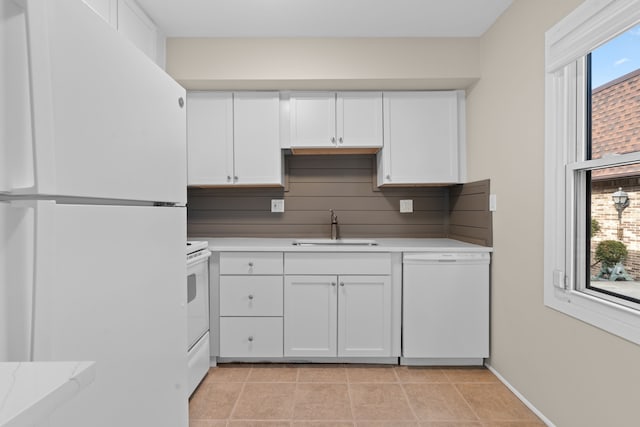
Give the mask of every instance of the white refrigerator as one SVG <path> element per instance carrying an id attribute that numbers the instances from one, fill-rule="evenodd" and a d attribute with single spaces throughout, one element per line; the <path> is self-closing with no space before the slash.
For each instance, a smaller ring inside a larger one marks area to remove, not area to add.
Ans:
<path id="1" fill-rule="evenodd" d="M 49 425 L 70 427 L 145 426 L 186 427 L 188 423 L 186 293 L 186 157 L 185 90 L 79 0 L 1 0 L 0 13 L 0 361 L 96 361 L 96 380 L 72 401 L 54 412 Z"/>

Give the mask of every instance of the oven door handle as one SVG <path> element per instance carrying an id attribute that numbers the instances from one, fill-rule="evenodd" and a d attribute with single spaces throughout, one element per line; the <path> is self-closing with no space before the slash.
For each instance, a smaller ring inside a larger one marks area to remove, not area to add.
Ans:
<path id="1" fill-rule="evenodd" d="M 191 266 L 192 265 L 202 261 L 205 260 L 211 256 L 211 252 L 208 250 L 203 250 L 194 255 L 192 258 L 188 258 L 187 261 L 187 266 Z"/>

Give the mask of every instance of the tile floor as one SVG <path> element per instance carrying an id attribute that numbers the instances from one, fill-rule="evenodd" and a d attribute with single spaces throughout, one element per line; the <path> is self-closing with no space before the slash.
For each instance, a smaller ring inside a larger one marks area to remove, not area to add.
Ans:
<path id="1" fill-rule="evenodd" d="M 190 427 L 251 426 L 317 426 L 359 427 L 370 426 L 489 427 L 522 427 L 545 426 L 542 422 L 525 406 L 489 371 L 483 368 L 430 368 L 365 365 L 329 365 L 225 364 L 211 370 L 190 400 Z"/>

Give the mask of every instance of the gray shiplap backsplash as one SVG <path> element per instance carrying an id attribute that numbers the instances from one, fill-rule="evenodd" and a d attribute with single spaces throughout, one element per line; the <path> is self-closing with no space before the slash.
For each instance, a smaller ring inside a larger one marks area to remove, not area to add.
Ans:
<path id="1" fill-rule="evenodd" d="M 343 156 L 286 156 L 287 188 L 189 188 L 188 193 L 188 235 L 206 237 L 329 237 L 330 208 L 335 210 L 339 220 L 339 233 L 341 237 L 447 237 L 449 230 L 449 187 L 375 188 L 375 155 L 347 155 Z M 270 213 L 271 199 L 285 199 L 285 213 Z M 400 199 L 413 199 L 414 213 L 403 214 L 399 212 Z"/>

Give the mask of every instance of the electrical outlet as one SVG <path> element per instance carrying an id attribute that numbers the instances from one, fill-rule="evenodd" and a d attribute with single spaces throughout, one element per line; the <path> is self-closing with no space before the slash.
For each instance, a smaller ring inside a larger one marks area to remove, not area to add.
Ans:
<path id="1" fill-rule="evenodd" d="M 413 200 L 400 200 L 400 213 L 412 213 L 413 211 Z"/>
<path id="2" fill-rule="evenodd" d="M 272 199 L 271 202 L 271 212 L 276 213 L 282 213 L 285 211 L 284 208 L 284 200 L 282 199 Z"/>

